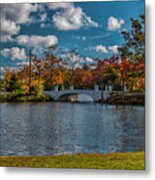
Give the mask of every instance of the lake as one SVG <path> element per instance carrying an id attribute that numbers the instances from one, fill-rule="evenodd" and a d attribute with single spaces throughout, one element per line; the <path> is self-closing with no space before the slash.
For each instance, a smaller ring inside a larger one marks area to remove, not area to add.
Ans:
<path id="1" fill-rule="evenodd" d="M 127 106 L 125 107 L 121 106 L 103 105 L 95 103 L 81 103 L 47 102 L 45 103 L 2 103 L 0 106 L 1 110 L 0 131 L 0 155 L 17 155 L 21 156 L 32 155 L 41 155 L 64 154 L 87 153 L 104 153 L 115 152 L 138 151 L 144 149 L 145 124 L 144 111 L 144 107 Z"/>

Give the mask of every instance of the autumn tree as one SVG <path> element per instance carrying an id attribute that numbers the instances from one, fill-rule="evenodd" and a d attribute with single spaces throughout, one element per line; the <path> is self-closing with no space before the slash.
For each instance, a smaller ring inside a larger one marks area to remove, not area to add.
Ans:
<path id="1" fill-rule="evenodd" d="M 123 83 L 125 83 L 127 84 L 130 91 L 144 91 L 144 78 L 145 74 L 144 70 L 145 50 L 145 41 L 144 22 L 145 18 L 144 15 L 139 15 L 140 19 L 135 19 L 131 18 L 131 30 L 129 31 L 122 31 L 122 34 L 124 38 L 125 42 L 122 47 L 119 47 L 118 49 L 122 60 L 121 67 L 121 74 Z"/>
<path id="2" fill-rule="evenodd" d="M 58 58 L 52 54 L 48 55 L 46 55 L 46 57 L 44 65 L 44 72 L 43 70 L 44 78 L 44 83 L 45 89 L 52 89 L 55 85 L 59 85 L 60 86 L 64 84 L 65 79 L 65 75 L 66 71 L 65 70 L 65 66 L 66 64 L 64 60 L 60 58 Z"/>
<path id="3" fill-rule="evenodd" d="M 54 83 L 55 69 L 58 63 L 58 62 L 57 58 L 53 55 L 51 54 L 47 54 L 45 59 L 44 70 L 44 76 L 45 84 L 44 84 L 46 89 L 52 89 L 55 84 Z"/>
<path id="4" fill-rule="evenodd" d="M 93 79 L 92 71 L 88 69 L 82 68 L 83 69 L 78 68 L 76 70 L 75 68 L 74 77 L 74 85 L 76 89 L 92 89 L 94 84 Z"/>
<path id="5" fill-rule="evenodd" d="M 101 88 L 104 88 L 102 87 L 109 84 L 115 86 L 115 81 L 116 83 L 119 76 L 119 69 L 118 71 L 119 66 L 118 61 L 118 57 L 114 56 L 110 58 L 108 58 L 101 60 L 98 59 L 97 62 L 97 66 L 95 70 L 93 72 L 94 81 L 95 83 L 100 85 Z"/>
<path id="6" fill-rule="evenodd" d="M 75 69 L 78 68 L 79 64 L 82 60 L 82 58 L 79 53 L 78 53 L 76 48 L 74 49 L 70 50 L 72 51 L 67 51 L 65 54 L 65 59 L 67 63 L 68 69 L 68 76 L 70 80 L 70 83 L 69 84 L 74 86 L 75 82 Z"/>

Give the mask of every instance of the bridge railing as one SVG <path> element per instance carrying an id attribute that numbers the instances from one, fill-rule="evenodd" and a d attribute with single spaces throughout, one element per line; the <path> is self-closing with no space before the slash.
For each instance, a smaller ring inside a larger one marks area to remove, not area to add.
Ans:
<path id="1" fill-rule="evenodd" d="M 105 85 L 105 87 L 104 91 L 112 92 L 113 91 L 112 86 L 113 85 Z M 61 90 L 59 90 L 59 86 L 57 84 L 55 87 L 54 85 L 54 90 L 52 91 L 64 91 L 65 89 L 64 86 L 61 86 Z M 100 85 L 94 85 L 94 86 L 93 90 L 96 91 L 100 91 L 99 86 Z M 70 88 L 65 90 L 74 90 L 75 90 L 73 85 L 69 87 Z M 124 86 L 123 91 L 126 92 L 128 91 L 127 86 Z"/>

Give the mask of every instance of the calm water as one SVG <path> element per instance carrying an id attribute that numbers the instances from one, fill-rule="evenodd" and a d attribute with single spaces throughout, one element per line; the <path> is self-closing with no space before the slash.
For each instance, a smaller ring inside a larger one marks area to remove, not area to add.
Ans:
<path id="1" fill-rule="evenodd" d="M 136 151 L 144 149 L 144 107 L 126 107 L 124 108 L 120 107 L 116 108 L 115 106 L 95 104 L 91 103 L 85 104 L 58 103 L 37 103 L 15 104 L 1 104 L 0 140 L 0 155 L 44 155 L 55 154 L 78 153 L 94 153 L 96 152 L 103 153 L 121 151 Z"/>

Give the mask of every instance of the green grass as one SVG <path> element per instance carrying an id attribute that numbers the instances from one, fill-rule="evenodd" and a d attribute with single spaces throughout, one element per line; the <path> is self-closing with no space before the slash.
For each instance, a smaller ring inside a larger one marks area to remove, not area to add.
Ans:
<path id="1" fill-rule="evenodd" d="M 144 170 L 144 152 L 130 152 L 128 153 L 120 153 L 100 154 L 87 154 L 67 155 L 46 156 L 30 156 L 26 157 L 16 156 L 0 156 L 0 166 L 9 167 L 14 167 L 12 166 L 21 167 L 28 167 L 49 168 L 80 168 L 101 169 L 115 169 L 136 170 Z"/>

